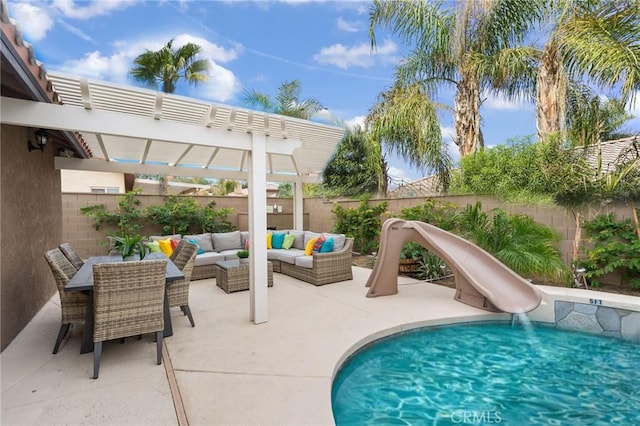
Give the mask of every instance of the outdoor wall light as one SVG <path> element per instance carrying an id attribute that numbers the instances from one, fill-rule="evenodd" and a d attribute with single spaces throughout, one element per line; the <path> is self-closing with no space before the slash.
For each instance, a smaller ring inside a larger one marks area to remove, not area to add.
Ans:
<path id="1" fill-rule="evenodd" d="M 39 149 L 42 153 L 48 142 L 48 134 L 46 130 L 40 128 L 34 132 L 36 144 L 33 144 L 29 138 L 28 143 L 28 148 L 29 152 Z"/>

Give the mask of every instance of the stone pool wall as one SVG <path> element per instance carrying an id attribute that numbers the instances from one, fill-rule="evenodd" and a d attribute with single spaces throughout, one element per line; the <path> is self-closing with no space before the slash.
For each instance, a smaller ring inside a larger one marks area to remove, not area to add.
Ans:
<path id="1" fill-rule="evenodd" d="M 555 301 L 555 322 L 558 328 L 581 331 L 613 337 L 619 338 L 633 342 L 640 342 L 640 312 L 633 311 L 625 309 L 608 307 L 595 304 L 588 304 L 575 302 L 559 301 Z"/>

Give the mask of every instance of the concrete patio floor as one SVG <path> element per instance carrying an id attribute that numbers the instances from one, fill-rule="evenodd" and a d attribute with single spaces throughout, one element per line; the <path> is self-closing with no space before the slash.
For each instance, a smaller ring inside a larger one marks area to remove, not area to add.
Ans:
<path id="1" fill-rule="evenodd" d="M 77 325 L 56 356 L 50 353 L 60 324 L 58 299 L 55 295 L 24 330 L 0 355 L 2 371 L 2 409 L 0 421 L 4 425 L 167 425 L 184 424 L 205 425 L 332 425 L 333 421 L 330 398 L 332 378 L 339 363 L 364 341 L 408 328 L 407 324 L 434 324 L 478 319 L 509 318 L 507 314 L 493 314 L 453 301 L 454 290 L 400 276 L 400 290 L 398 295 L 367 299 L 364 285 L 371 270 L 354 267 L 354 280 L 316 287 L 281 274 L 274 274 L 274 287 L 269 289 L 269 322 L 257 326 L 249 321 L 249 292 L 225 293 L 215 285 L 215 279 L 193 281 L 190 290 L 190 305 L 196 324 L 194 329 L 177 308 L 172 309 L 174 336 L 165 339 L 165 361 L 162 366 L 155 365 L 155 344 L 149 335 L 142 339 L 128 338 L 125 343 L 109 342 L 104 345 L 99 380 L 92 380 L 93 354 L 79 354 L 81 327 Z"/>

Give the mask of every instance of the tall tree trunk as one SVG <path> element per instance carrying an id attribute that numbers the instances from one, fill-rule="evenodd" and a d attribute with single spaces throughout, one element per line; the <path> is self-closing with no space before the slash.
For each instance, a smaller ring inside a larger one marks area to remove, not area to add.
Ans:
<path id="1" fill-rule="evenodd" d="M 536 87 L 536 124 L 539 141 L 544 142 L 550 134 L 562 131 L 564 127 L 566 94 L 567 84 L 565 75 L 562 66 L 561 54 L 552 40 L 545 47 L 540 63 L 537 76 Z"/>
<path id="2" fill-rule="evenodd" d="M 454 110 L 454 125 L 456 133 L 456 138 L 454 141 L 458 146 L 460 155 L 464 156 L 474 152 L 479 149 L 484 145 L 480 128 L 480 119 L 479 108 L 480 104 L 479 85 L 477 79 L 464 75 L 458 84 L 455 97 Z"/>

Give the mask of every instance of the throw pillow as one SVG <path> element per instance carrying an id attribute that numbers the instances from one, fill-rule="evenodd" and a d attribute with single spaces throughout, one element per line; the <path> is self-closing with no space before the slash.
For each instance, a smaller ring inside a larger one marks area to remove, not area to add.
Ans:
<path id="1" fill-rule="evenodd" d="M 315 240 L 312 251 L 315 252 L 320 252 L 321 249 L 325 241 L 325 240 L 324 236 L 320 236 Z"/>
<path id="2" fill-rule="evenodd" d="M 158 241 L 156 240 L 154 241 L 153 241 L 145 243 L 146 247 L 148 248 L 150 253 L 159 252 L 161 252 L 160 246 Z"/>
<path id="3" fill-rule="evenodd" d="M 313 238 L 308 241 L 308 242 L 305 249 L 305 255 L 308 256 L 312 255 L 313 249 L 316 240 L 317 239 Z"/>
<path id="4" fill-rule="evenodd" d="M 272 239 L 272 248 L 275 249 L 282 249 L 285 236 L 285 234 L 281 233 L 274 233 Z"/>
<path id="5" fill-rule="evenodd" d="M 171 239 L 171 245 L 172 251 L 175 250 L 178 245 L 180 240 L 175 239 Z"/>
<path id="6" fill-rule="evenodd" d="M 284 237 L 284 240 L 282 246 L 283 249 L 291 249 L 295 241 L 295 235 L 293 235 L 289 234 Z"/>
<path id="7" fill-rule="evenodd" d="M 266 237 L 267 239 L 267 249 L 272 249 L 272 240 L 273 234 L 269 233 L 268 233 Z"/>
<path id="8" fill-rule="evenodd" d="M 173 252 L 173 249 L 171 245 L 171 240 L 169 237 L 168 239 L 162 240 L 158 240 L 159 246 L 161 251 L 168 257 L 170 257 Z"/>
<path id="9" fill-rule="evenodd" d="M 324 253 L 333 252 L 334 246 L 334 239 L 330 237 L 326 239 L 322 246 L 320 250 L 320 253 Z"/>
<path id="10" fill-rule="evenodd" d="M 196 245 L 197 247 L 197 254 L 203 254 L 204 252 L 204 251 L 200 244 L 194 239 L 188 239 L 189 242 Z"/>

